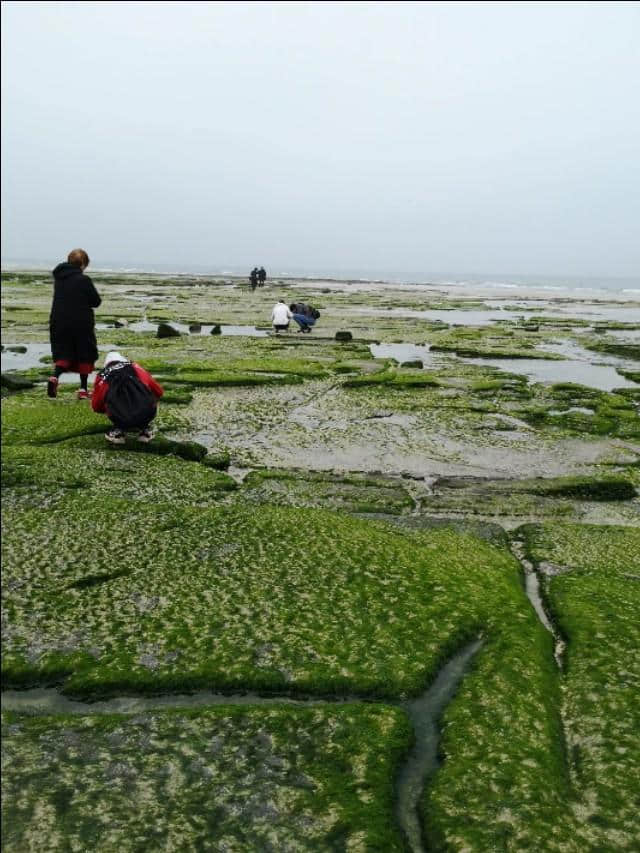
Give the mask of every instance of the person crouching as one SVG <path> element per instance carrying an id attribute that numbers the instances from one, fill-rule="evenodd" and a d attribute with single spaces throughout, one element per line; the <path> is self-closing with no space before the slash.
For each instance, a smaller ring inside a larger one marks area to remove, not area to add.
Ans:
<path id="1" fill-rule="evenodd" d="M 91 399 L 91 404 L 94 411 L 106 414 L 115 426 L 105 434 L 105 439 L 114 444 L 125 444 L 127 431 L 138 431 L 138 441 L 148 443 L 153 437 L 151 423 L 157 414 L 157 401 L 164 393 L 163 389 L 146 370 L 136 363 L 132 362 L 116 351 L 111 351 L 105 358 L 104 368 L 97 374 Z"/>

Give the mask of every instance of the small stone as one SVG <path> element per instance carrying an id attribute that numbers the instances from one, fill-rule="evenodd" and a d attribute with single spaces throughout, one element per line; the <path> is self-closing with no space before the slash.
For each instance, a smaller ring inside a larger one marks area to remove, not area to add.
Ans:
<path id="1" fill-rule="evenodd" d="M 210 334 L 213 335 L 220 335 L 221 333 L 221 328 L 219 324 L 214 324 L 211 330 Z"/>
<path id="2" fill-rule="evenodd" d="M 352 340 L 352 333 L 349 331 L 337 331 L 335 335 L 335 340 L 341 342 L 347 342 Z"/>
<path id="3" fill-rule="evenodd" d="M 202 327 L 200 323 L 193 323 L 189 325 L 189 332 L 192 333 L 200 333 L 202 329 Z"/>
<path id="4" fill-rule="evenodd" d="M 27 347 L 23 345 L 10 345 L 6 347 L 6 351 L 11 352 L 20 353 L 22 354 L 27 353 Z"/>
<path id="5" fill-rule="evenodd" d="M 181 333 L 170 325 L 166 323 L 160 323 L 157 328 L 156 338 L 164 338 L 177 337 L 181 335 Z"/>
<path id="6" fill-rule="evenodd" d="M 418 359 L 409 360 L 401 363 L 401 368 L 408 368 L 423 369 L 424 366 L 422 360 Z"/>

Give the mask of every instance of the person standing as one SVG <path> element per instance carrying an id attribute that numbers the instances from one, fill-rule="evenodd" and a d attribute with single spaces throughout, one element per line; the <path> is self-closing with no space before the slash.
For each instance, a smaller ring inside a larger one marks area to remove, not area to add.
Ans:
<path id="1" fill-rule="evenodd" d="M 259 285 L 260 287 L 264 286 L 266 279 L 267 276 L 266 271 L 262 266 L 258 271 L 258 275 Z"/>
<path id="2" fill-rule="evenodd" d="M 77 372 L 80 376 L 80 389 L 77 393 L 78 399 L 90 399 L 87 384 L 89 374 L 93 371 L 98 355 L 95 327 L 94 309 L 101 305 L 101 298 L 97 292 L 90 277 L 83 273 L 90 263 L 88 254 L 82 249 L 74 249 L 69 253 L 67 261 L 57 265 L 52 272 L 54 280 L 54 293 L 50 317 L 50 338 L 54 372 L 47 382 L 47 396 L 54 399 L 57 395 L 59 377 L 65 372 Z"/>
<path id="3" fill-rule="evenodd" d="M 254 267 L 250 274 L 250 285 L 252 290 L 255 290 L 258 283 L 258 271 L 257 267 Z"/>
<path id="4" fill-rule="evenodd" d="M 284 300 L 280 300 L 273 308 L 271 317 L 274 330 L 277 335 L 279 331 L 287 331 L 289 327 L 290 321 L 293 315 L 287 306 Z"/>

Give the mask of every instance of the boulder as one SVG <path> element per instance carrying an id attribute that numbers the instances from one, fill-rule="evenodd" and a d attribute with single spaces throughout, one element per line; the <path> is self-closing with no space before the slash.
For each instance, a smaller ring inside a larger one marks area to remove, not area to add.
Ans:
<path id="1" fill-rule="evenodd" d="M 34 382 L 16 374 L 2 373 L 1 376 L 1 387 L 12 391 L 25 390 L 34 386 Z"/>
<path id="2" fill-rule="evenodd" d="M 157 328 L 156 338 L 164 338 L 177 337 L 181 335 L 181 333 L 170 325 L 166 323 L 160 323 Z"/>
<path id="3" fill-rule="evenodd" d="M 400 366 L 403 368 L 408 368 L 423 369 L 424 365 L 422 360 L 418 359 L 413 359 L 401 363 Z"/>
<path id="4" fill-rule="evenodd" d="M 210 334 L 213 335 L 220 335 L 221 333 L 221 326 L 218 324 L 214 324 L 211 330 Z"/>
<path id="5" fill-rule="evenodd" d="M 352 340 L 352 333 L 349 331 L 337 331 L 335 335 L 335 340 L 341 342 L 348 342 Z"/>
<path id="6" fill-rule="evenodd" d="M 193 323 L 189 325 L 189 332 L 192 333 L 200 333 L 202 329 L 202 327 L 200 323 Z"/>

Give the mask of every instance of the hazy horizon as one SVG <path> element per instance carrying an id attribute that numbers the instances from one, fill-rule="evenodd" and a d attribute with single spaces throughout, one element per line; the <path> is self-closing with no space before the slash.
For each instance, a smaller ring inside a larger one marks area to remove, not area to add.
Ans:
<path id="1" fill-rule="evenodd" d="M 380 274 L 468 275 L 635 279 L 640 269 L 640 110 L 637 95 L 640 78 L 640 3 L 36 3 L 2 3 L 2 262 L 38 261 L 53 265 L 77 245 L 89 251 L 93 268 L 123 266 L 249 270 L 256 263 L 277 270 L 377 270 Z"/>

